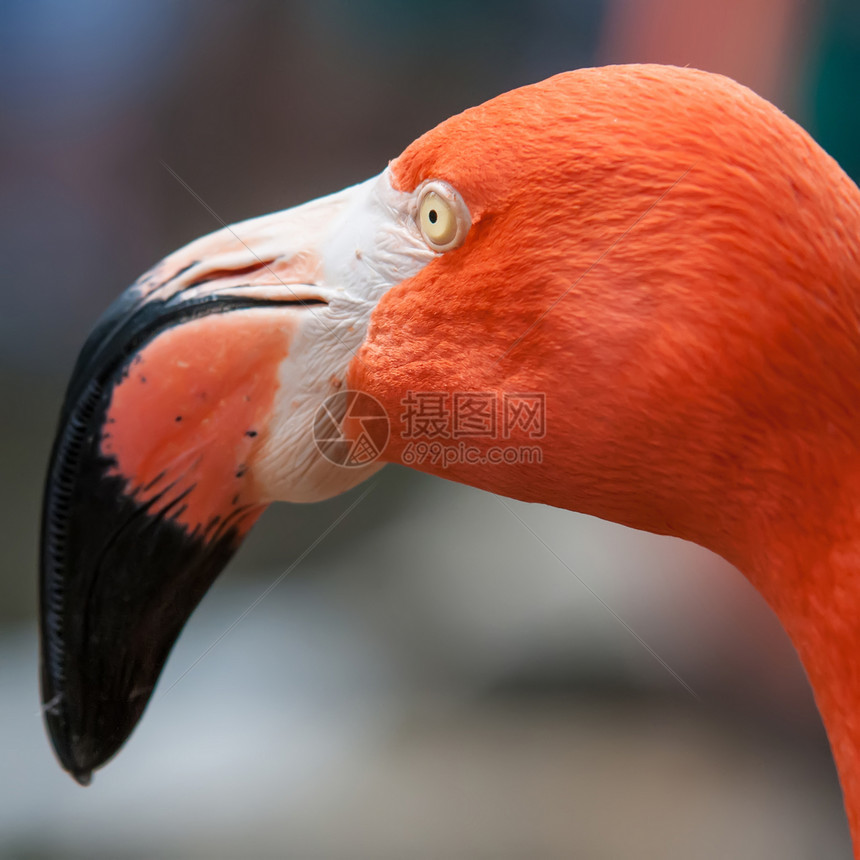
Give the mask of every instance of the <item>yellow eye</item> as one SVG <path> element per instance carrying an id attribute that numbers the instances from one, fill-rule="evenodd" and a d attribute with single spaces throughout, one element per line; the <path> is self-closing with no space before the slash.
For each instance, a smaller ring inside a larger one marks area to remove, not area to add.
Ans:
<path id="1" fill-rule="evenodd" d="M 419 201 L 418 212 L 418 225 L 425 240 L 434 250 L 441 251 L 451 250 L 461 244 L 471 225 L 471 221 L 468 210 L 459 194 L 444 182 L 431 182 L 423 187 Z"/>
<path id="2" fill-rule="evenodd" d="M 419 215 L 421 228 L 428 242 L 434 245 L 446 245 L 456 236 L 457 224 L 455 216 L 447 202 L 435 192 L 431 191 L 422 198 Z"/>

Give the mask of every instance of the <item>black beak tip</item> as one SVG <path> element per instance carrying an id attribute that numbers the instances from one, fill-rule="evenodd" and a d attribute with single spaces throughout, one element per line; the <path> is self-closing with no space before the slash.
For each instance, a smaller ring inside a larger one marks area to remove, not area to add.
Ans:
<path id="1" fill-rule="evenodd" d="M 80 749 L 80 745 L 70 745 L 60 738 L 52 734 L 52 739 L 55 752 L 61 765 L 79 785 L 87 786 L 91 784 L 94 770 L 98 765 Z"/>
<path id="2" fill-rule="evenodd" d="M 85 787 L 91 784 L 93 775 L 91 770 L 81 769 L 83 770 L 71 771 L 72 776 L 78 784 Z"/>
<path id="3" fill-rule="evenodd" d="M 70 735 L 65 721 L 55 712 L 45 712 L 46 726 L 57 758 L 62 766 L 79 785 L 86 786 L 91 784 L 94 770 L 103 764 L 109 756 L 96 749 L 91 739 Z"/>
<path id="4" fill-rule="evenodd" d="M 91 784 L 94 770 L 104 763 L 106 757 L 93 754 L 93 750 L 87 748 L 89 744 L 84 742 L 67 746 L 63 751 L 63 755 L 59 756 L 62 766 L 79 785 L 86 786 Z"/>

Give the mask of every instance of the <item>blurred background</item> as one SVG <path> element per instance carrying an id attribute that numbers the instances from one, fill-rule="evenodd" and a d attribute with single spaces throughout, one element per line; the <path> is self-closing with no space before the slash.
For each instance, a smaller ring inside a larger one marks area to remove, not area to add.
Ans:
<path id="1" fill-rule="evenodd" d="M 354 504 L 364 489 L 320 505 L 272 507 L 186 627 L 143 722 L 122 754 L 83 791 L 56 766 L 41 724 L 37 686 L 36 555 L 41 483 L 65 382 L 88 327 L 113 297 L 164 254 L 219 225 L 161 164 L 171 167 L 226 223 L 289 206 L 375 175 L 415 137 L 454 112 L 565 69 L 616 62 L 667 62 L 725 73 L 759 91 L 804 125 L 856 180 L 860 174 L 860 7 L 855 0 L 542 0 L 486 3 L 319 0 L 222 2 L 3 0 L 0 7 L 0 253 L 4 268 L 0 314 L 0 465 L 0 857 L 571 858 L 849 858 L 850 850 L 835 772 L 804 675 L 778 623 L 739 573 L 705 550 L 553 509 L 510 503 L 516 518 L 490 495 L 393 467 L 286 578 L 280 574 Z"/>

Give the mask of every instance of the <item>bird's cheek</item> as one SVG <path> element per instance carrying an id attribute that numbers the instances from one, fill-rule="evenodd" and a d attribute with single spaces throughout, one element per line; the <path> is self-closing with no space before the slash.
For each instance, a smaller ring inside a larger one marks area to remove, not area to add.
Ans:
<path id="1" fill-rule="evenodd" d="M 148 514 L 169 517 L 196 535 L 233 526 L 243 533 L 252 525 L 262 507 L 254 482 L 255 457 L 265 439 L 268 421 L 278 389 L 278 367 L 288 353 L 296 324 L 284 314 L 274 321 L 270 312 L 249 310 L 212 315 L 170 328 L 140 350 L 112 392 L 101 442 L 101 452 L 112 464 L 108 474 L 124 479 L 125 493 L 146 507 Z"/>

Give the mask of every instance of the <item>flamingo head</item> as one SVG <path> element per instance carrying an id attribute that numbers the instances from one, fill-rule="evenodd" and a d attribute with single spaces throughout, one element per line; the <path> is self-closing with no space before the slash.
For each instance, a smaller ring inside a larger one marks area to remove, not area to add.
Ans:
<path id="1" fill-rule="evenodd" d="M 846 397 L 845 356 L 857 356 L 855 288 L 860 262 L 843 251 L 860 221 L 856 189 L 803 132 L 772 106 L 727 79 L 691 70 L 642 66 L 582 70 L 514 91 L 446 121 L 411 145 L 377 177 L 327 198 L 220 230 L 169 256 L 116 300 L 84 346 L 67 392 L 47 481 L 42 542 L 42 684 L 46 719 L 60 762 L 82 783 L 121 746 L 139 719 L 183 623 L 267 504 L 275 500 L 312 501 L 345 491 L 388 461 L 405 460 L 404 401 L 418 393 L 539 393 L 546 407 L 541 462 L 494 464 L 481 456 L 498 438 L 476 439 L 478 458 L 418 467 L 504 494 L 568 507 L 646 529 L 692 538 L 736 560 L 742 556 L 762 499 L 788 494 L 790 482 L 780 483 L 789 464 L 814 456 L 837 457 L 860 400 Z M 345 464 L 325 452 L 367 429 L 339 393 L 369 394 L 381 407 L 386 427 L 380 460 Z M 813 386 L 840 404 L 823 418 L 806 397 Z M 512 426 L 506 445 L 528 442 L 526 429 Z M 826 431 L 832 445 L 814 453 L 807 443 Z M 338 425 L 340 434 L 319 434 L 320 421 Z"/>

